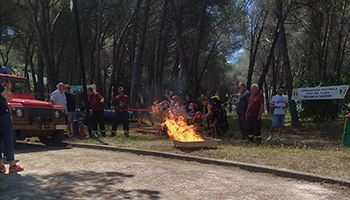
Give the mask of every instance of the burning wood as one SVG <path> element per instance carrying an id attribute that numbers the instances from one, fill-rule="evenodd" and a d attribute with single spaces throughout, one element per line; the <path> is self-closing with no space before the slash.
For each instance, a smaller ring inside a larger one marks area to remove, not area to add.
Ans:
<path id="1" fill-rule="evenodd" d="M 158 115 L 162 114 L 162 110 L 167 109 L 166 114 L 164 121 L 161 125 L 163 128 L 166 127 L 167 135 L 168 133 L 169 137 L 175 140 L 187 142 L 196 141 L 204 141 L 203 137 L 200 135 L 196 134 L 195 130 L 193 125 L 188 125 L 186 124 L 184 116 L 181 115 L 183 112 L 178 111 L 178 109 L 172 108 L 168 108 L 161 103 L 159 105 L 156 101 L 152 107 L 152 110 L 154 114 Z"/>
<path id="2" fill-rule="evenodd" d="M 193 125 L 187 125 L 183 116 L 176 116 L 172 113 L 168 113 L 164 123 L 162 124 L 162 128 L 165 124 L 169 137 L 179 141 L 189 142 L 194 141 L 204 141 L 204 140 L 201 135 L 196 134 L 195 130 Z"/>

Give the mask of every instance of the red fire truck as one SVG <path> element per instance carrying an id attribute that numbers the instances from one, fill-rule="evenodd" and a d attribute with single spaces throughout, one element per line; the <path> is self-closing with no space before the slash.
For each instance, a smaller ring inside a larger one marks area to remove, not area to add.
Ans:
<path id="1" fill-rule="evenodd" d="M 14 130 L 14 141 L 19 140 L 23 140 L 27 137 L 32 137 L 37 136 L 41 142 L 47 145 L 57 145 L 61 143 L 64 138 L 64 131 L 67 127 L 65 121 L 65 112 L 63 107 L 54 105 L 52 103 L 36 100 L 27 79 L 23 77 L 0 73 L 0 84 L 6 80 L 12 82 L 12 88 L 13 100 L 7 103 L 11 111 Z"/>

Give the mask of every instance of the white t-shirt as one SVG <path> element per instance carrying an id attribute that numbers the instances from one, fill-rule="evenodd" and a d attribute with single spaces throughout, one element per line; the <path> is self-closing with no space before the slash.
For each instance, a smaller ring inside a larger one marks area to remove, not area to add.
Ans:
<path id="1" fill-rule="evenodd" d="M 53 92 L 52 91 L 51 98 L 51 99 L 54 103 L 54 105 L 60 105 L 64 107 L 66 115 L 67 113 L 67 103 L 65 94 L 64 90 L 63 92 L 60 92 L 58 89 Z"/>
<path id="2" fill-rule="evenodd" d="M 281 96 L 277 94 L 278 95 L 273 96 L 271 100 L 271 104 L 272 104 L 276 106 L 280 106 L 280 108 L 275 108 L 274 110 L 274 114 L 283 115 L 285 114 L 285 109 L 282 108 L 288 103 L 288 99 L 285 95 L 281 95 Z"/>

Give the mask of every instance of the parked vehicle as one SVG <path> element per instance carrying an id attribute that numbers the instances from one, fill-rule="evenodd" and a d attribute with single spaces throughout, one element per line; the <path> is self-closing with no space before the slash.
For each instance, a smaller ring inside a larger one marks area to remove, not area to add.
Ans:
<path id="1" fill-rule="evenodd" d="M 12 121 L 14 126 L 14 141 L 19 140 L 23 140 L 27 137 L 37 136 L 41 142 L 47 145 L 57 145 L 61 143 L 64 138 L 64 131 L 67 127 L 65 121 L 65 112 L 63 107 L 54 105 L 52 103 L 36 100 L 33 94 L 28 81 L 25 77 L 3 74 L 0 73 L 0 83 L 2 83 L 6 80 L 12 82 L 12 88 L 13 100 L 8 102 L 12 117 Z"/>

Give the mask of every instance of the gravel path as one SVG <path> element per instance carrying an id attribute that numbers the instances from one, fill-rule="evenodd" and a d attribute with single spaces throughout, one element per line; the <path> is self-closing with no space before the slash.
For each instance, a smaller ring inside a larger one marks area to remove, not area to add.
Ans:
<path id="1" fill-rule="evenodd" d="M 277 177 L 269 174 L 253 173 L 235 168 L 208 165 L 192 162 L 173 160 L 147 156 L 139 156 L 134 154 L 97 150 L 74 148 L 50 148 L 35 144 L 21 144 L 16 152 L 16 158 L 26 171 L 20 173 L 0 174 L 0 199 L 31 199 L 35 200 L 44 199 L 182 199 L 270 199 L 298 199 L 333 200 L 350 199 L 349 188 L 339 189 L 340 187 L 298 181 L 291 179 Z"/>

